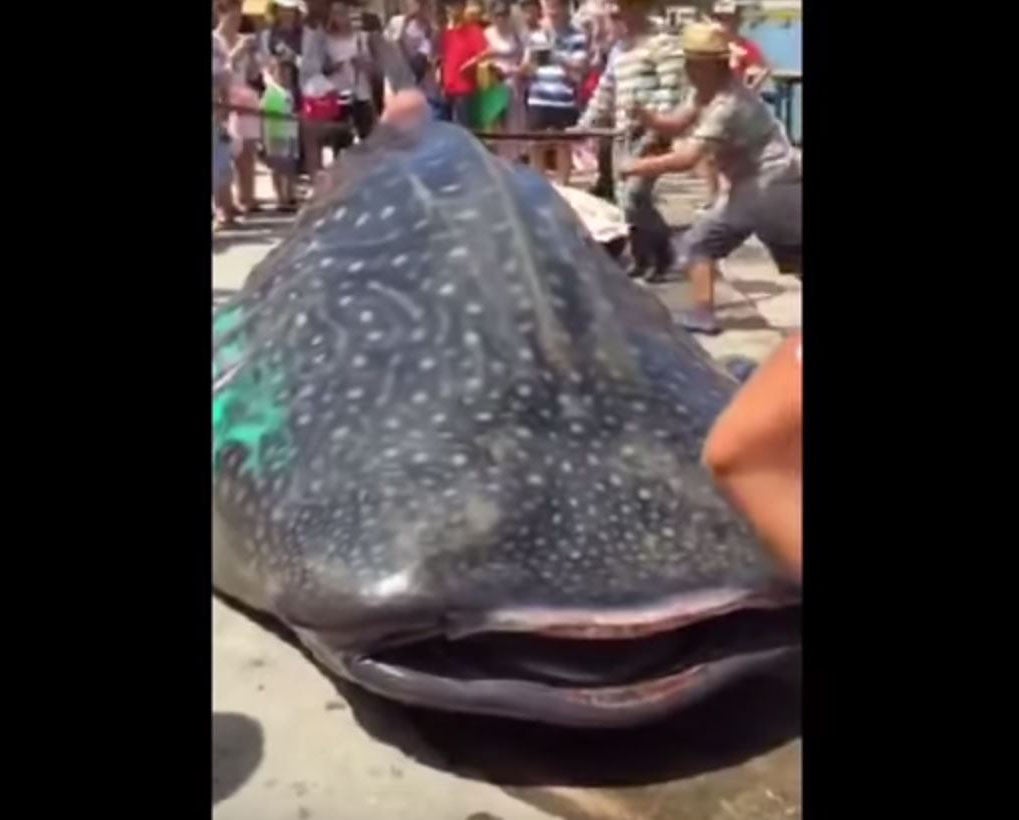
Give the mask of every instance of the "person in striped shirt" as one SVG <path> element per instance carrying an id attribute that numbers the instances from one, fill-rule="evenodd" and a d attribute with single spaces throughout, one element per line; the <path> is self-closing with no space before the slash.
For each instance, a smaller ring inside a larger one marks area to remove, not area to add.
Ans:
<path id="1" fill-rule="evenodd" d="M 580 83 L 587 74 L 589 58 L 588 39 L 585 33 L 570 22 L 570 10 L 567 0 L 544 0 L 545 24 L 527 35 L 523 71 L 530 79 L 527 101 L 530 128 L 537 131 L 552 130 L 564 130 L 576 124 L 578 114 L 577 94 Z M 571 151 L 569 145 L 563 144 L 556 147 L 556 167 L 560 183 L 567 183 L 571 162 Z M 541 155 L 544 149 L 532 150 L 531 163 L 534 168 L 544 168 Z"/>
<path id="2" fill-rule="evenodd" d="M 621 177 L 620 170 L 634 159 L 664 149 L 668 143 L 631 116 L 631 111 L 638 107 L 666 113 L 676 108 L 681 102 L 686 85 L 682 51 L 678 38 L 670 34 L 655 32 L 649 17 L 652 0 L 620 0 L 612 14 L 623 27 L 623 34 L 615 46 L 597 87 L 577 127 L 611 126 L 625 135 L 615 141 L 613 153 L 614 184 L 618 205 L 623 211 L 630 229 L 630 244 L 633 263 L 628 272 L 632 277 L 656 281 L 663 279 L 673 261 L 668 225 L 653 203 L 654 177 Z"/>

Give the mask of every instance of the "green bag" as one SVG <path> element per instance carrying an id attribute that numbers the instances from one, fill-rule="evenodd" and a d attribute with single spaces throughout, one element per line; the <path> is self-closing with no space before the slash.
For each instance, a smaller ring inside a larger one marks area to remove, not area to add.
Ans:
<path id="1" fill-rule="evenodd" d="M 266 90 L 261 101 L 261 109 L 267 113 L 286 114 L 293 114 L 290 95 L 286 90 L 278 86 L 270 85 Z M 268 141 L 275 141 L 295 138 L 296 123 L 290 120 L 267 118 L 263 121 L 264 137 Z"/>
<path id="2" fill-rule="evenodd" d="M 510 90 L 505 84 L 499 83 L 477 92 L 473 96 L 471 100 L 471 117 L 473 126 L 481 130 L 490 129 L 508 109 L 510 102 Z"/>

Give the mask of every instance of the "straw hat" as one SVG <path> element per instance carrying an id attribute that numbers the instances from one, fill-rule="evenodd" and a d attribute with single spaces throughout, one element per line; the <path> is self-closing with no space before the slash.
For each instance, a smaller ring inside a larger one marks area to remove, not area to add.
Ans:
<path id="1" fill-rule="evenodd" d="M 684 27 L 681 37 L 681 44 L 686 59 L 713 60 L 728 60 L 730 53 L 730 47 L 725 33 L 718 25 L 702 23 L 689 23 Z"/>

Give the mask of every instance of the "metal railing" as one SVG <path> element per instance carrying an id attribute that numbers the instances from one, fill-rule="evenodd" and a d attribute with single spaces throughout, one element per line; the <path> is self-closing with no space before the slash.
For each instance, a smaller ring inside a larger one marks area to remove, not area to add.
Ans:
<path id="1" fill-rule="evenodd" d="M 483 141 L 517 141 L 554 144 L 559 143 L 569 143 L 592 140 L 611 140 L 622 137 L 622 133 L 611 129 L 578 129 L 566 131 L 490 131 L 478 129 L 471 129 L 473 134 Z M 323 132 L 335 130 L 351 130 L 352 124 L 346 121 L 325 121 L 310 119 L 300 114 L 290 114 L 268 111 L 250 107 L 216 102 L 214 108 L 242 115 L 268 120 L 297 122 Z"/>

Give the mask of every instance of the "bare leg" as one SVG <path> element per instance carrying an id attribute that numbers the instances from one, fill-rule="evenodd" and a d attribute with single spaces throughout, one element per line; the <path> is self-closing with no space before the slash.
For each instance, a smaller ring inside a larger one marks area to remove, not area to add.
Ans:
<path id="1" fill-rule="evenodd" d="M 540 173 L 546 173 L 546 165 L 545 146 L 541 143 L 532 143 L 529 149 L 530 165 L 532 169 Z"/>
<path id="2" fill-rule="evenodd" d="M 256 205 L 254 186 L 255 164 L 255 142 L 246 139 L 242 144 L 241 152 L 235 160 L 235 167 L 238 191 L 238 200 L 241 208 L 247 210 L 252 208 Z"/>
<path id="3" fill-rule="evenodd" d="M 517 146 L 510 142 L 503 140 L 495 141 L 494 150 L 496 154 L 512 162 L 515 158 L 514 154 L 517 150 Z M 507 115 L 505 114 L 491 125 L 489 130 L 495 133 L 501 132 L 507 130 Z"/>
<path id="4" fill-rule="evenodd" d="M 556 145 L 556 173 L 557 181 L 562 185 L 568 184 L 572 167 L 572 152 L 569 144 L 565 143 L 561 143 Z"/>
<path id="5" fill-rule="evenodd" d="M 321 158 L 322 152 L 319 134 L 313 125 L 307 125 L 302 128 L 301 134 L 304 146 L 305 163 L 306 167 L 305 169 L 310 179 L 314 181 L 317 174 L 321 169 Z"/>
<path id="6" fill-rule="evenodd" d="M 717 271 L 716 263 L 709 259 L 699 259 L 688 266 L 687 272 L 691 285 L 691 295 L 692 307 L 680 313 L 679 322 L 689 331 L 710 334 L 718 334 L 721 330 L 714 316 L 714 282 Z"/>
<path id="7" fill-rule="evenodd" d="M 704 308 L 712 312 L 714 308 L 714 284 L 717 273 L 717 267 L 713 260 L 703 259 L 695 262 L 688 268 L 687 273 L 690 280 L 692 301 L 696 307 Z"/>
<path id="8" fill-rule="evenodd" d="M 214 192 L 214 203 L 216 211 L 216 219 L 217 227 L 230 227 L 235 223 L 236 209 L 233 200 L 230 182 L 228 181 Z"/>
<path id="9" fill-rule="evenodd" d="M 272 182 L 278 206 L 281 207 L 285 206 L 287 199 L 285 185 L 285 177 L 280 173 L 273 171 L 271 175 Z"/>

